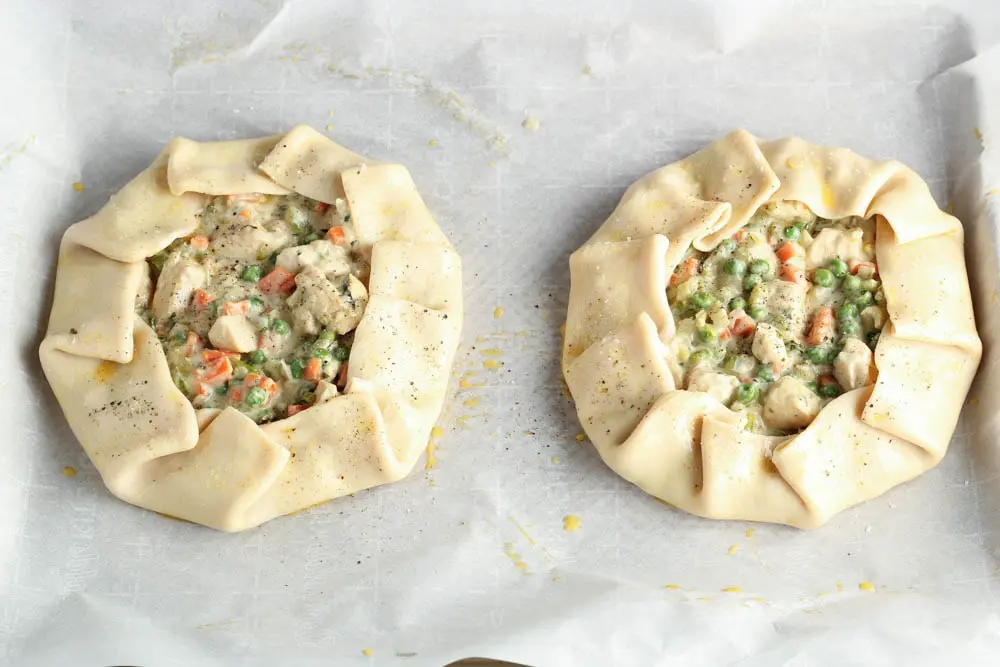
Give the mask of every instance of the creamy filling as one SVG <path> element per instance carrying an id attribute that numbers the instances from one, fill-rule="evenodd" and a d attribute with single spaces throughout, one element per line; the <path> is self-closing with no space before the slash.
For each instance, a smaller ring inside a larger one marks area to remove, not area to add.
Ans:
<path id="1" fill-rule="evenodd" d="M 368 264 L 357 245 L 347 203 L 339 199 L 334 207 L 297 195 L 281 196 L 245 194 L 215 197 L 202 212 L 199 228 L 189 237 L 179 239 L 149 260 L 151 282 L 137 298 L 137 312 L 153 327 L 162 342 L 174 382 L 196 408 L 236 408 L 259 423 L 287 417 L 336 395 L 344 384 L 353 335 L 367 302 Z"/>
<path id="2" fill-rule="evenodd" d="M 846 391 L 872 383 L 872 353 L 888 317 L 876 261 L 874 221 L 854 217 L 835 220 L 820 219 L 799 202 L 785 201 L 767 205 L 758 211 L 747 226 L 708 253 L 690 249 L 673 272 L 667 294 L 678 332 L 670 342 L 668 359 L 678 387 L 709 393 L 744 416 L 746 430 L 773 435 L 793 434 L 808 425 L 827 402 Z"/>

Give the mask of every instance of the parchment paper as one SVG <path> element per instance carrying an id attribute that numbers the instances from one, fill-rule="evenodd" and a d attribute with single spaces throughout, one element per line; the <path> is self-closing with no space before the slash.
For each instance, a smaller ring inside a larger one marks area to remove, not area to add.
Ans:
<path id="1" fill-rule="evenodd" d="M 441 665 L 473 654 L 537 665 L 715 665 L 992 664 L 1000 647 L 998 408 L 996 226 L 993 207 L 1000 170 L 991 142 L 995 123 L 1000 6 L 990 2 L 807 1 L 623 2 L 355 2 L 7 0 L 0 7 L 0 199 L 3 203 L 0 256 L 0 660 L 9 665 Z M 49 310 L 58 237 L 69 224 L 90 215 L 176 135 L 211 141 L 273 133 L 306 122 L 360 153 L 407 164 L 437 220 L 465 259 L 467 323 L 452 390 L 429 461 L 401 483 L 358 494 L 239 535 L 221 534 L 130 507 L 109 495 L 71 434 L 41 374 L 36 351 Z M 948 456 L 937 469 L 812 531 L 693 518 L 663 505 L 614 476 L 584 440 L 560 380 L 557 358 L 568 289 L 567 255 L 598 227 L 631 181 L 741 125 L 767 138 L 792 135 L 910 164 L 966 222 L 986 360 Z M 563 529 L 567 516 L 579 518 L 577 530 Z"/>

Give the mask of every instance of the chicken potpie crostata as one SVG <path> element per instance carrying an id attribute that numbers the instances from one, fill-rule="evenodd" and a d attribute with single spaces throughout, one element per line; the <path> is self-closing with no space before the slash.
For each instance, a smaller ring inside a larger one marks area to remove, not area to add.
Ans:
<path id="1" fill-rule="evenodd" d="M 151 166 L 124 187 L 95 216 L 69 227 L 61 243 L 53 308 L 40 353 L 43 369 L 75 434 L 114 495 L 136 505 L 223 530 L 237 531 L 341 495 L 400 479 L 411 470 L 440 411 L 462 324 L 461 263 L 422 201 L 407 170 L 399 165 L 374 163 L 339 146 L 309 127 L 299 125 L 286 135 L 253 140 L 205 143 L 175 138 Z"/>
<path id="2" fill-rule="evenodd" d="M 762 142 L 741 129 L 680 161 L 648 174 L 630 187 L 609 219 L 571 258 L 571 287 L 562 368 L 585 430 L 610 468 L 651 494 L 686 511 L 708 517 L 757 520 L 814 528 L 845 508 L 874 497 L 936 465 L 944 455 L 981 356 L 965 266 L 961 222 L 938 209 L 925 183 L 911 170 L 895 161 L 873 162 L 844 149 L 815 146 L 796 138 Z"/>

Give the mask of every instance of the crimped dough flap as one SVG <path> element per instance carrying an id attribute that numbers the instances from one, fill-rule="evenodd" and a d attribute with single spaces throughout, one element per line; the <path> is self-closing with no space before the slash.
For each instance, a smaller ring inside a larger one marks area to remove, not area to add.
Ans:
<path id="1" fill-rule="evenodd" d="M 74 355 L 123 363 L 127 363 L 132 359 L 135 300 L 145 273 L 145 263 L 141 261 L 129 263 L 115 261 L 70 240 L 64 240 L 61 244 L 58 262 L 58 272 L 52 309 L 48 324 L 47 339 L 52 347 Z"/>
<path id="2" fill-rule="evenodd" d="M 312 199 L 331 204 L 345 195 L 340 172 L 371 161 L 337 144 L 309 126 L 300 125 L 295 127 L 276 144 L 274 149 L 258 167 L 261 171 L 282 186 Z"/>
<path id="3" fill-rule="evenodd" d="M 290 190 L 277 183 L 260 171 L 259 166 L 284 135 L 276 135 L 257 139 L 214 142 L 198 142 L 183 138 L 175 138 L 168 146 L 169 158 L 167 174 L 170 191 L 176 195 L 192 192 L 214 195 L 253 193 L 280 195 L 288 194 Z"/>

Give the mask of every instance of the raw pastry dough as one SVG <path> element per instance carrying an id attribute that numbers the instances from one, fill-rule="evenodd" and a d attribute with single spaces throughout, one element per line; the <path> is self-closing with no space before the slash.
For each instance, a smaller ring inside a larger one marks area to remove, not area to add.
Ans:
<path id="1" fill-rule="evenodd" d="M 299 126 L 282 136 L 210 144 L 175 138 L 149 168 L 130 182 L 94 216 L 69 228 L 61 244 L 53 308 L 40 352 L 43 369 L 74 432 L 112 493 L 135 505 L 225 531 L 239 531 L 312 505 L 402 478 L 411 471 L 440 411 L 463 320 L 460 260 L 425 207 L 407 170 L 399 165 L 378 165 L 341 147 L 309 127 Z M 154 330 L 134 312 L 136 302 L 149 297 L 147 259 L 196 229 L 210 195 L 237 194 L 302 195 L 340 208 L 350 204 L 361 252 L 372 261 L 367 285 L 371 298 L 355 332 L 343 394 L 321 379 L 313 405 L 289 417 L 260 425 L 235 407 L 196 409 L 173 382 L 164 349 Z"/>
<path id="2" fill-rule="evenodd" d="M 895 161 L 873 162 L 844 149 L 815 146 L 797 138 L 764 142 L 739 129 L 689 157 L 648 174 L 631 186 L 607 221 L 571 258 L 571 290 L 563 351 L 563 372 L 584 428 L 606 463 L 624 478 L 676 507 L 705 517 L 775 522 L 806 528 L 820 526 L 842 509 L 872 498 L 936 465 L 945 453 L 981 355 L 963 254 L 962 223 L 937 208 L 926 185 L 913 171 Z M 766 204 L 771 217 L 794 219 L 796 211 L 808 210 L 825 219 L 863 218 L 877 221 L 875 251 L 886 307 L 862 314 L 868 324 L 887 310 L 889 319 L 874 346 L 875 382 L 849 391 L 828 403 L 802 432 L 778 437 L 745 431 L 738 413 L 720 403 L 716 394 L 678 390 L 683 376 L 670 344 L 676 335 L 674 317 L 666 301 L 667 282 L 689 248 L 708 252 L 748 224 L 757 210 Z"/>

